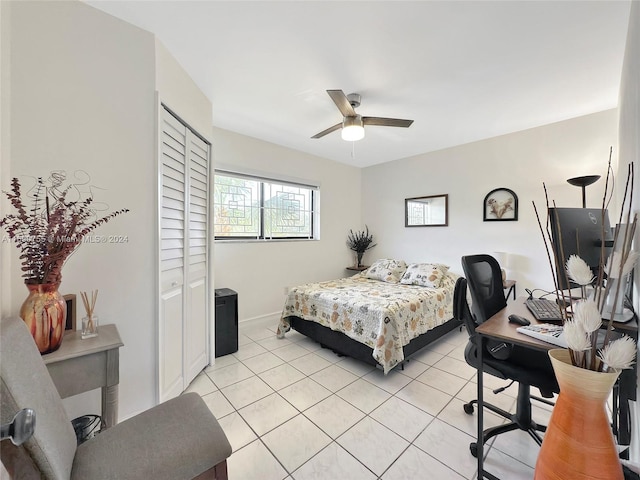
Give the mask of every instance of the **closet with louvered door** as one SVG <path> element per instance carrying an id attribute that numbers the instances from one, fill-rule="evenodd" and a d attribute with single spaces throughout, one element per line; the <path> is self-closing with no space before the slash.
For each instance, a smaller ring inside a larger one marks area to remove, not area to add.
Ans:
<path id="1" fill-rule="evenodd" d="M 208 249 L 208 229 L 209 167 L 210 145 L 163 107 L 161 112 L 160 219 L 160 280 L 158 340 L 158 381 L 159 401 L 163 402 L 180 394 L 208 363 L 209 300 Z"/>

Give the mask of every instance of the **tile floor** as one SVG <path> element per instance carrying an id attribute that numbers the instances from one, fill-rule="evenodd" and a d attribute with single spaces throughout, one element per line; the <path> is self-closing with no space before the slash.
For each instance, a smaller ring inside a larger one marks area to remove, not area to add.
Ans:
<path id="1" fill-rule="evenodd" d="M 427 478 L 440 480 L 476 478 L 476 461 L 469 451 L 469 443 L 475 439 L 475 416 L 463 413 L 463 404 L 476 396 L 475 370 L 466 364 L 463 354 L 468 338 L 466 332 L 455 330 L 412 358 L 403 370 L 393 371 L 386 376 L 369 365 L 335 354 L 293 330 L 283 339 L 275 338 L 275 322 L 254 321 L 240 324 L 239 352 L 216 359 L 215 366 L 206 369 L 193 381 L 188 390 L 198 392 L 219 421 L 228 437 L 234 452 L 228 461 L 229 480 L 357 480 L 374 479 L 391 480 Z M 526 432 L 519 431 L 501 435 L 489 444 L 486 468 L 499 477 L 511 480 L 532 479 L 538 448 Z M 508 410 L 514 410 L 517 385 L 496 396 L 490 390 L 502 386 L 504 382 L 487 375 L 485 399 Z M 533 419 L 546 424 L 550 415 L 550 408 L 536 403 Z M 501 424 L 504 419 L 486 411 L 485 425 Z"/>

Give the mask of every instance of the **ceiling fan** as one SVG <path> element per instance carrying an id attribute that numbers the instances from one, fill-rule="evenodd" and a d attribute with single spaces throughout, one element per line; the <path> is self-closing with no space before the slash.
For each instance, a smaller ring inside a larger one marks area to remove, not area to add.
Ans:
<path id="1" fill-rule="evenodd" d="M 339 129 L 343 129 L 341 133 L 343 140 L 352 141 L 356 141 L 364 138 L 364 125 L 369 125 L 399 127 L 408 128 L 413 122 L 413 120 L 377 117 L 368 117 L 358 115 L 354 110 L 361 104 L 361 95 L 354 93 L 345 96 L 342 90 L 327 90 L 327 92 L 338 108 L 344 117 L 343 121 L 326 129 L 311 137 L 315 139 L 320 138 Z"/>

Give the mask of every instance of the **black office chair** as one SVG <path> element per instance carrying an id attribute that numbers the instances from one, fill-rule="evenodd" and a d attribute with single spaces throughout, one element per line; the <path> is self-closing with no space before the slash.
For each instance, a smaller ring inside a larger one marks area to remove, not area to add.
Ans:
<path id="1" fill-rule="evenodd" d="M 535 423 L 532 418 L 531 397 L 553 406 L 552 402 L 530 395 L 530 387 L 534 386 L 540 389 L 542 397 L 550 398 L 560 391 L 547 353 L 497 341 L 486 342 L 483 354 L 483 371 L 502 379 L 519 382 L 516 413 L 513 414 L 491 404 L 483 403 L 486 408 L 510 421 L 509 423 L 486 429 L 483 433 L 483 444 L 496 435 L 519 429 L 526 431 L 539 446 L 543 442 L 537 432 L 544 432 L 546 427 Z M 478 352 L 480 341 L 475 331 L 476 326 L 482 323 L 506 306 L 500 267 L 496 260 L 488 255 L 462 256 L 462 266 L 467 278 L 459 278 L 454 289 L 454 316 L 464 322 L 469 335 L 469 341 L 465 350 L 465 359 L 469 365 L 479 369 Z M 472 415 L 477 398 L 464 405 L 464 411 Z M 471 295 L 474 315 L 469 309 L 466 297 L 467 281 Z M 474 442 L 469 445 L 472 455 L 477 456 L 477 444 Z"/>

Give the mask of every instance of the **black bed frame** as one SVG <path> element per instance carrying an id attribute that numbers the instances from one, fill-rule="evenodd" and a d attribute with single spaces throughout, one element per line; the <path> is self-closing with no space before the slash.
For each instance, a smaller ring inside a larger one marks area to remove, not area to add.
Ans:
<path id="1" fill-rule="evenodd" d="M 292 328 L 302 334 L 318 342 L 324 347 L 328 348 L 339 354 L 351 357 L 371 365 L 377 366 L 381 365 L 372 357 L 373 349 L 349 337 L 341 332 L 333 330 L 320 324 L 293 316 L 287 318 Z M 462 321 L 454 318 L 434 328 L 415 338 L 408 344 L 403 347 L 405 362 L 410 356 L 454 329 L 462 325 Z"/>

